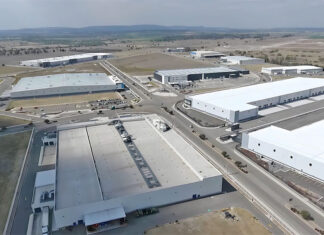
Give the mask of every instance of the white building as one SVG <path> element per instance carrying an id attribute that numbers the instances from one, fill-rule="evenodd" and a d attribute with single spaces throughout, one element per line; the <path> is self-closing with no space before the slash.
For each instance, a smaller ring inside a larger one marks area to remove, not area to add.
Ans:
<path id="1" fill-rule="evenodd" d="M 243 134 L 242 141 L 242 147 L 264 157 L 280 163 L 318 179 L 324 181 L 324 147 L 323 143 L 324 137 L 324 120 L 290 131 L 277 127 L 273 126 L 249 133 Z"/>
<path id="2" fill-rule="evenodd" d="M 88 53 L 84 54 L 81 54 L 66 56 L 57 57 L 40 59 L 33 60 L 21 61 L 20 64 L 24 66 L 41 67 L 50 67 L 59 66 L 77 63 L 89 61 L 102 59 L 106 59 L 112 57 L 112 53 Z"/>
<path id="3" fill-rule="evenodd" d="M 223 67 L 212 67 L 210 68 L 200 68 L 188 69 L 166 70 L 162 70 L 154 72 L 154 78 L 159 81 L 163 84 L 179 84 L 192 81 L 201 80 L 220 78 L 238 77 L 242 74 L 248 74 L 250 71 L 241 69 L 239 70 L 233 68 Z"/>
<path id="4" fill-rule="evenodd" d="M 218 58 L 226 55 L 224 54 L 219 52 L 213 51 L 191 51 L 190 54 L 192 57 L 197 58 Z"/>
<path id="5" fill-rule="evenodd" d="M 112 125 L 106 122 L 94 122 L 65 125 L 58 128 L 58 149 L 56 169 L 55 202 L 53 221 L 54 230 L 78 224 L 83 224 L 88 227 L 99 223 L 102 229 L 118 227 L 128 213 L 141 209 L 162 206 L 219 193 L 222 191 L 222 175 L 186 141 L 173 130 L 163 132 L 154 127 L 152 120 L 156 119 L 156 115 L 145 117 L 123 119 L 123 127 L 133 139 L 131 143 L 125 143 L 121 137 L 120 124 Z"/>
<path id="6" fill-rule="evenodd" d="M 177 48 L 168 48 L 167 47 L 166 52 L 173 53 L 180 53 L 185 52 L 186 49 L 183 47 L 179 47 Z"/>
<path id="7" fill-rule="evenodd" d="M 265 60 L 260 58 L 249 57 L 243 56 L 224 56 L 226 57 L 221 57 L 221 60 L 226 63 L 231 64 L 242 65 L 257 64 L 261 64 L 265 63 Z"/>
<path id="8" fill-rule="evenodd" d="M 188 96 L 185 101 L 186 104 L 197 110 L 233 123 L 244 120 L 258 117 L 258 110 L 281 104 L 287 103 L 317 95 L 324 94 L 324 79 L 308 78 L 294 78 L 275 82 L 261 84 L 238 88 L 192 96 Z"/>
<path id="9" fill-rule="evenodd" d="M 56 171 L 54 170 L 47 170 L 49 171 L 45 171 L 37 172 L 35 181 L 33 194 L 32 207 L 33 212 L 40 212 L 45 207 L 53 208 L 54 206 L 54 193 L 55 177 Z"/>
<path id="10" fill-rule="evenodd" d="M 59 74 L 43 76 L 32 77 L 28 77 L 20 79 L 18 83 L 12 88 L 10 95 L 11 98 L 15 98 L 36 97 L 43 96 L 64 95 L 82 93 L 90 93 L 95 92 L 114 91 L 124 89 L 124 85 L 117 77 L 113 76 L 108 76 L 104 73 L 71 73 L 67 74 Z"/>
<path id="11" fill-rule="evenodd" d="M 317 74 L 323 72 L 323 68 L 314 66 L 304 65 L 300 65 L 302 66 L 293 66 L 275 67 L 263 67 L 261 72 L 266 74 L 273 75 L 277 75 L 284 74 L 288 75 L 295 74 Z"/>

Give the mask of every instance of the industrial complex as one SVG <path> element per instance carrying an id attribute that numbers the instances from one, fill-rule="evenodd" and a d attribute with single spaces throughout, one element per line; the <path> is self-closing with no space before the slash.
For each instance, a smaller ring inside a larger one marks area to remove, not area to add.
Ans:
<path id="1" fill-rule="evenodd" d="M 84 62 L 95 60 L 104 59 L 110 58 L 113 55 L 110 53 L 85 53 L 87 54 L 82 54 L 67 56 L 58 57 L 41 59 L 22 61 L 19 63 L 24 66 L 41 67 L 50 67 L 59 66 Z"/>
<path id="2" fill-rule="evenodd" d="M 257 117 L 258 115 L 258 110 L 268 108 L 280 104 L 284 104 L 317 95 L 324 94 L 324 79 L 308 78 L 294 78 L 286 80 L 262 84 L 215 92 L 192 96 L 188 96 L 185 101 L 186 104 L 192 108 L 208 114 L 233 123 Z"/>
<path id="3" fill-rule="evenodd" d="M 226 55 L 224 54 L 219 52 L 213 51 L 191 51 L 190 54 L 193 58 L 219 58 L 221 57 Z"/>
<path id="4" fill-rule="evenodd" d="M 278 75 L 283 74 L 287 75 L 302 74 L 317 74 L 323 72 L 323 68 L 315 66 L 303 65 L 299 66 L 293 66 L 275 67 L 270 67 L 262 68 L 262 73 L 272 75 Z"/>
<path id="5" fill-rule="evenodd" d="M 69 226 L 84 224 L 89 231 L 101 231 L 122 226 L 128 213 L 141 209 L 156 207 L 216 194 L 222 192 L 222 175 L 173 129 L 167 130 L 155 124 L 161 121 L 157 115 L 148 115 L 104 122 L 93 122 L 63 125 L 58 127 L 57 141 L 56 174 L 46 173 L 55 177 L 55 202 L 53 208 L 53 231 Z M 37 183 L 34 190 L 38 190 L 39 183 Z M 34 207 L 35 211 L 43 209 Z M 52 202 L 47 206 L 51 208 Z M 37 195 L 41 195 L 40 191 Z"/>
<path id="6" fill-rule="evenodd" d="M 247 149 L 261 156 L 277 162 L 311 176 L 324 182 L 324 148 L 323 144 L 324 134 L 324 120 L 290 131 L 275 126 L 271 126 L 251 133 L 244 133 L 242 139 L 242 147 Z"/>
<path id="7" fill-rule="evenodd" d="M 238 77 L 242 74 L 248 74 L 249 71 L 242 69 L 237 69 L 225 67 L 213 67 L 209 68 L 201 68 L 189 69 L 167 70 L 162 70 L 154 72 L 154 78 L 159 81 L 163 84 L 176 84 L 185 83 L 198 80 L 204 80 L 218 78 L 233 78 Z"/>
<path id="8" fill-rule="evenodd" d="M 13 98 L 38 97 L 42 96 L 65 95 L 83 93 L 87 93 L 100 92 L 121 90 L 124 89 L 124 84 L 117 77 L 113 76 L 108 76 L 104 73 L 69 73 L 67 74 L 59 74 L 43 76 L 22 78 L 12 89 L 10 93 L 10 97 Z"/>
<path id="9" fill-rule="evenodd" d="M 260 58 L 249 57 L 243 56 L 223 56 L 225 57 L 221 57 L 221 61 L 222 61 L 229 64 L 243 65 L 254 64 L 261 64 L 265 63 L 265 60 Z"/>

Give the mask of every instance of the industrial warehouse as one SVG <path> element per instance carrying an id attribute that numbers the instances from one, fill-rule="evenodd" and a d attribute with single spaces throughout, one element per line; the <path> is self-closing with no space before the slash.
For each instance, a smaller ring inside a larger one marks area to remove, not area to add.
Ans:
<path id="1" fill-rule="evenodd" d="M 300 65 L 302 66 L 294 66 L 276 67 L 272 67 L 262 68 L 262 73 L 272 75 L 279 75 L 283 74 L 287 75 L 302 74 L 317 74 L 323 72 L 323 68 L 314 66 L 304 65 Z"/>
<path id="2" fill-rule="evenodd" d="M 234 123 L 249 119 L 258 117 L 258 110 L 268 108 L 280 104 L 284 104 L 295 101 L 322 94 L 324 94 L 324 79 L 308 78 L 294 78 L 281 81 L 255 85 L 233 89 L 215 92 L 192 96 L 188 96 L 185 100 L 185 104 L 196 110 L 200 111 L 219 118 Z"/>
<path id="3" fill-rule="evenodd" d="M 204 80 L 218 78 L 234 78 L 238 77 L 242 74 L 249 74 L 248 70 L 241 69 L 237 69 L 225 67 L 213 67 L 209 68 L 201 68 L 189 69 L 167 70 L 162 70 L 154 72 L 154 78 L 159 81 L 163 84 L 173 84 L 171 85 L 177 84 L 186 83 L 198 80 Z"/>
<path id="4" fill-rule="evenodd" d="M 146 115 L 148 116 L 130 117 L 106 122 L 100 121 L 59 126 L 58 131 L 55 190 L 55 204 L 53 218 L 53 230 L 57 230 L 65 227 L 79 224 L 87 227 L 88 232 L 107 230 L 125 225 L 125 215 L 138 209 L 157 207 L 220 193 L 222 189 L 222 175 L 186 141 L 176 132 L 172 129 L 165 129 L 157 115 Z"/>
<path id="5" fill-rule="evenodd" d="M 269 127 L 264 129 L 249 133 L 244 133 L 242 139 L 242 147 L 255 153 L 261 156 L 280 163 L 320 180 L 324 182 L 324 148 L 323 144 L 324 134 L 324 120 L 290 131 L 274 126 Z"/>
<path id="6" fill-rule="evenodd" d="M 226 57 L 221 57 L 221 61 L 222 61 L 229 64 L 242 65 L 257 64 L 261 64 L 265 63 L 265 60 L 260 58 L 249 57 L 243 56 L 224 56 Z"/>
<path id="7" fill-rule="evenodd" d="M 14 86 L 10 92 L 10 98 L 17 98 L 36 97 L 45 96 L 64 95 L 86 93 L 100 92 L 121 90 L 124 89 L 124 84 L 117 77 L 113 76 L 108 76 L 104 73 L 69 73 L 65 74 L 59 74 L 43 76 L 31 77 L 27 77 L 20 79 L 18 83 Z"/>
<path id="8" fill-rule="evenodd" d="M 191 51 L 190 54 L 193 58 L 219 58 L 221 57 L 226 55 L 224 54 L 219 52 L 213 51 Z"/>
<path id="9" fill-rule="evenodd" d="M 19 63 L 23 66 L 40 67 L 50 67 L 59 66 L 78 63 L 102 59 L 106 59 L 111 57 L 113 55 L 110 53 L 85 53 L 87 54 L 82 54 L 67 56 L 49 58 L 32 60 L 22 61 Z"/>

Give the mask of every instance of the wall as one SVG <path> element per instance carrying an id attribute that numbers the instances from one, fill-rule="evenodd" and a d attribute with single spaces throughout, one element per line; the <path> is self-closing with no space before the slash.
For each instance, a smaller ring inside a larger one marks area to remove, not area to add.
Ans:
<path id="1" fill-rule="evenodd" d="M 193 96 L 191 107 L 200 111 L 205 112 L 212 115 L 219 117 L 223 119 L 230 120 L 231 118 L 231 112 L 229 109 L 225 109 L 221 107 L 218 107 L 202 101 L 196 100 Z"/>
<path id="2" fill-rule="evenodd" d="M 324 162 L 316 159 L 316 158 L 302 154 L 293 150 L 283 148 L 276 145 L 272 143 L 260 140 L 256 138 L 251 135 L 247 136 L 243 135 L 243 142 L 245 143 L 243 147 L 254 152 L 278 162 L 291 167 L 319 179 L 324 180 Z M 306 144 L 304 148 L 307 148 Z M 312 166 L 309 165 L 311 162 Z"/>
<path id="3" fill-rule="evenodd" d="M 12 92 L 11 94 L 11 98 L 21 98 L 32 97 L 43 96 L 60 95 L 69 94 L 84 93 L 104 91 L 113 91 L 119 88 L 115 85 L 111 85 L 101 86 L 97 85 L 95 86 L 71 86 L 52 88 L 42 89 L 26 91 Z"/>
<path id="4" fill-rule="evenodd" d="M 62 209 L 60 210 L 54 211 L 55 220 L 56 224 L 54 228 L 66 227 L 78 222 L 78 220 L 82 220 L 85 214 L 106 210 L 120 206 L 123 206 L 126 213 L 129 213 L 136 210 L 150 207 L 154 207 L 172 204 L 192 199 L 194 194 L 202 196 L 200 197 L 221 193 L 222 189 L 222 175 L 209 178 L 193 183 L 163 189 L 155 188 L 148 192 L 140 194 L 126 196 L 109 200 L 102 201 L 88 204 L 76 207 Z"/>

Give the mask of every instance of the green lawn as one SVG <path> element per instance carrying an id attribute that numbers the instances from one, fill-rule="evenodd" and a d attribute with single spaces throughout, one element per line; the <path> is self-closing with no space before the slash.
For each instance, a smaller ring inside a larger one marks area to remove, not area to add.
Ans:
<path id="1" fill-rule="evenodd" d="M 0 231 L 4 230 L 5 225 L 9 211 L 15 191 L 16 186 L 22 165 L 25 154 L 27 148 L 31 133 L 30 131 L 20 133 L 8 135 L 0 137 L 0 198 L 1 196 L 0 205 Z"/>

